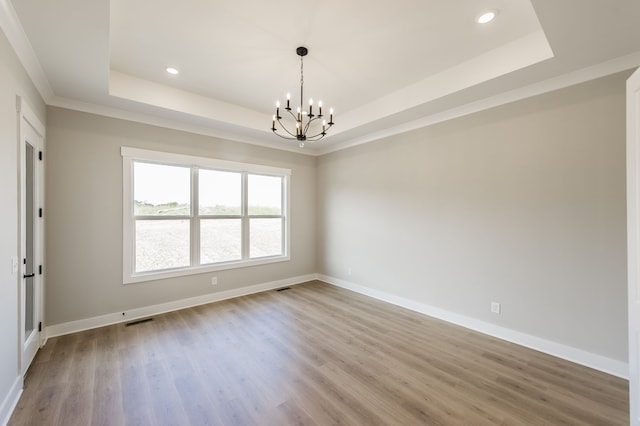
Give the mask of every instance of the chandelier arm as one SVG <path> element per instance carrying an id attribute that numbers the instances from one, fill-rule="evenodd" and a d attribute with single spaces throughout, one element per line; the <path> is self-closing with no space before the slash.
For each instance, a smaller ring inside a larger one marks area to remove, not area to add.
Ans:
<path id="1" fill-rule="evenodd" d="M 284 130 L 287 134 L 291 135 L 292 139 L 296 139 L 297 138 L 295 134 L 291 133 L 287 128 L 281 125 L 282 130 Z M 286 136 L 281 135 L 276 132 L 278 131 L 274 131 L 274 133 L 278 134 L 278 136 L 285 137 L 286 139 Z"/>
<path id="2" fill-rule="evenodd" d="M 291 109 L 289 109 L 288 112 L 294 120 L 294 121 L 298 122 L 297 115 L 293 113 Z"/>
<path id="3" fill-rule="evenodd" d="M 335 123 L 328 123 L 324 126 L 323 130 L 315 135 L 311 136 L 307 136 L 307 140 L 316 137 L 320 135 L 326 134 L 326 131 Z M 317 117 L 310 118 L 306 125 L 304 129 L 305 136 L 312 122 L 316 121 L 320 119 L 320 116 L 315 116 Z"/>
<path id="4" fill-rule="evenodd" d="M 311 136 L 307 136 L 307 140 L 313 140 L 319 136 L 321 137 L 317 139 L 319 139 L 325 136 L 326 134 L 326 130 Z"/>
<path id="5" fill-rule="evenodd" d="M 297 140 L 297 138 L 295 137 L 289 137 L 275 132 L 273 133 L 283 139 L 288 140 Z"/>
<path id="6" fill-rule="evenodd" d="M 319 133 L 319 134 L 308 137 L 307 137 L 306 141 L 309 142 L 314 142 L 319 140 L 325 137 L 326 135 L 326 133 Z"/>
<path id="7" fill-rule="evenodd" d="M 294 136 L 295 136 L 296 139 L 298 139 L 298 126 L 301 130 L 302 128 L 302 123 L 301 118 L 299 121 L 298 117 L 302 117 L 301 112 L 299 114 L 297 113 L 295 114 L 291 111 L 289 111 L 289 113 L 295 122 L 296 123 L 299 125 L 295 127 L 296 131 L 296 133 L 295 135 L 292 133 L 288 131 L 288 133 Z M 300 133 L 303 134 L 305 133 Z"/>
<path id="8" fill-rule="evenodd" d="M 307 135 L 307 140 L 311 140 L 311 141 L 320 139 L 325 136 L 327 132 L 331 126 L 327 125 L 324 130 L 314 135 L 308 136 Z M 320 136 L 320 138 L 316 139 L 312 139 L 317 137 Z"/>
<path id="9" fill-rule="evenodd" d="M 317 115 L 319 116 L 312 116 L 314 117 L 310 119 L 308 124 L 310 124 L 310 123 L 321 119 L 324 117 L 321 115 Z M 326 123 L 325 126 L 327 128 L 334 124 L 334 123 L 330 122 L 332 123 Z"/>
<path id="10" fill-rule="evenodd" d="M 304 128 L 303 134 L 307 135 L 306 134 L 311 124 L 314 119 L 308 116 L 308 120 Z"/>
<path id="11" fill-rule="evenodd" d="M 282 122 L 281 119 L 281 117 L 278 117 L 277 121 L 280 126 L 284 131 L 290 135 L 295 139 L 297 139 L 297 134 L 292 133 Z M 289 112 L 295 119 L 295 115 L 289 111 Z"/>

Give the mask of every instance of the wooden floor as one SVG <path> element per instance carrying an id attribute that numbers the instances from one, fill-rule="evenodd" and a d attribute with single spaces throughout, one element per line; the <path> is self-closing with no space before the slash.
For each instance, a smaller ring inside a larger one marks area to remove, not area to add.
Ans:
<path id="1" fill-rule="evenodd" d="M 51 339 L 38 354 L 25 380 L 25 390 L 8 425 L 322 425 L 339 424 L 362 425 L 628 425 L 627 381 L 461 328 L 320 282 L 311 282 L 283 291 L 272 291 L 157 316 L 152 321 L 128 327 L 121 324 Z"/>

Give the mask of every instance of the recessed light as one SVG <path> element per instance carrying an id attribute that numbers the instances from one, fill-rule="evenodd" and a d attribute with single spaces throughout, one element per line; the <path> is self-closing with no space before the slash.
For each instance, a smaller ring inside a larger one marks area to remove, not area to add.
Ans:
<path id="1" fill-rule="evenodd" d="M 179 70 L 173 67 L 166 67 L 165 70 L 168 73 L 172 75 L 176 75 L 179 74 Z"/>
<path id="2" fill-rule="evenodd" d="M 490 22 L 494 20 L 498 13 L 498 11 L 496 10 L 490 10 L 483 13 L 477 18 L 477 22 L 481 24 L 485 24 Z"/>

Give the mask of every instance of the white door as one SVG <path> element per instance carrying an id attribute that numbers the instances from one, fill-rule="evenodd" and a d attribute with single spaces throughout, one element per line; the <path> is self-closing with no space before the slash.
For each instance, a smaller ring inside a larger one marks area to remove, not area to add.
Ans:
<path id="1" fill-rule="evenodd" d="M 44 129 L 26 106 L 19 103 L 20 113 L 20 166 L 21 186 L 20 191 L 21 205 L 20 214 L 21 233 L 20 331 L 21 345 L 21 357 L 20 368 L 22 375 L 26 372 L 42 342 L 41 333 L 42 322 L 43 282 L 42 276 L 43 254 L 43 148 L 44 143 L 43 136 Z"/>
<path id="2" fill-rule="evenodd" d="M 628 301 L 629 365 L 630 425 L 640 426 L 640 286 L 640 148 L 640 68 L 627 80 L 627 221 L 628 245 Z"/>

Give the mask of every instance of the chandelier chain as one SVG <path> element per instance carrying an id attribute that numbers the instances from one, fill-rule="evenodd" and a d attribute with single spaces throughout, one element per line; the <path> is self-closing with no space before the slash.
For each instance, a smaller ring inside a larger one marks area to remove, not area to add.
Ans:
<path id="1" fill-rule="evenodd" d="M 300 82 L 301 89 L 300 90 L 300 106 L 302 110 L 302 108 L 304 99 L 303 92 L 304 79 L 303 72 L 303 60 L 304 56 L 300 56 L 300 60 L 301 62 L 300 67 L 300 71 L 301 75 Z"/>

